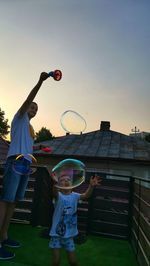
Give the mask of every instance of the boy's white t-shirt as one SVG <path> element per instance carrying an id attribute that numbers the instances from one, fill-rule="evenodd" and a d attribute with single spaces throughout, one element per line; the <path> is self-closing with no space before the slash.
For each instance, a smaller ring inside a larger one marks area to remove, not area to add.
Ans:
<path id="1" fill-rule="evenodd" d="M 24 115 L 20 116 L 18 112 L 17 112 L 12 121 L 11 126 L 11 141 L 8 152 L 7 157 L 9 157 L 17 154 L 18 155 L 24 155 L 27 159 L 31 161 L 31 157 L 26 155 L 32 154 L 33 150 L 33 141 L 34 141 L 30 133 L 30 126 L 28 114 L 26 112 Z"/>
<path id="2" fill-rule="evenodd" d="M 58 198 L 55 205 L 55 208 L 53 216 L 52 226 L 50 232 L 50 236 L 59 236 L 63 238 L 67 238 L 76 236 L 78 234 L 77 223 L 77 205 L 81 194 L 73 192 L 67 195 L 60 192 L 58 192 Z"/>

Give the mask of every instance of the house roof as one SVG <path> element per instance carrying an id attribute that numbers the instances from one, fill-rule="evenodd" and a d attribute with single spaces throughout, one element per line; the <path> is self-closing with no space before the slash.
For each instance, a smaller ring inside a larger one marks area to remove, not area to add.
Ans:
<path id="1" fill-rule="evenodd" d="M 109 158 L 116 159 L 120 159 L 124 160 L 128 159 L 132 160 L 149 161 L 150 163 L 150 143 L 140 139 L 137 139 L 131 136 L 128 136 L 124 134 L 110 130 L 98 130 L 84 134 L 76 135 L 72 134 L 60 137 L 57 137 L 50 141 L 45 141 L 40 143 L 52 148 L 52 152 L 49 154 L 51 155 L 74 156 L 78 157 L 78 156 L 99 158 L 103 159 L 104 158 L 111 159 Z M 34 153 L 39 154 L 44 154 L 45 152 L 39 150 Z"/>
<path id="2" fill-rule="evenodd" d="M 0 163 L 2 163 L 6 161 L 7 154 L 8 152 L 9 145 L 0 135 Z"/>

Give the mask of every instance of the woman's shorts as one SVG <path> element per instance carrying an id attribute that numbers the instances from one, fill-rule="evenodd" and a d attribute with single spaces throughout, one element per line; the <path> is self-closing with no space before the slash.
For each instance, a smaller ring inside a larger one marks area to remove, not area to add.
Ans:
<path id="1" fill-rule="evenodd" d="M 29 174 L 23 174 L 17 173 L 14 169 L 14 163 L 16 163 L 16 161 L 15 156 L 12 156 L 8 158 L 6 162 L 4 175 L 3 178 L 2 190 L 0 198 L 1 201 L 12 202 L 14 202 L 19 201 L 24 199 L 25 192 L 28 182 L 29 178 Z M 30 163 L 29 160 L 27 163 L 31 164 Z M 19 162 L 19 161 L 17 162 L 18 164 Z"/>

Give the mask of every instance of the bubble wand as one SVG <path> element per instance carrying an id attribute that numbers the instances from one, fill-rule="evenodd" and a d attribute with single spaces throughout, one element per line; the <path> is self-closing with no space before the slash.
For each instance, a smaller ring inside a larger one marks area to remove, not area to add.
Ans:
<path id="1" fill-rule="evenodd" d="M 62 72 L 59 70 L 55 70 L 53 71 L 52 71 L 48 73 L 49 75 L 49 77 L 53 77 L 55 81 L 59 81 L 62 77 Z"/>

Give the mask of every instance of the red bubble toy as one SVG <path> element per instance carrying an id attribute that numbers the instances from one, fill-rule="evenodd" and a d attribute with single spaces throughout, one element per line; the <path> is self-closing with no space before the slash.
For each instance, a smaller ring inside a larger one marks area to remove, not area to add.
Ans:
<path id="1" fill-rule="evenodd" d="M 62 72 L 59 70 L 55 70 L 50 72 L 49 73 L 49 77 L 53 77 L 54 79 L 54 80 L 58 81 L 61 80 L 62 76 Z"/>

